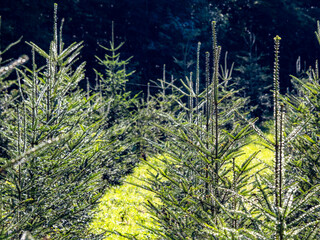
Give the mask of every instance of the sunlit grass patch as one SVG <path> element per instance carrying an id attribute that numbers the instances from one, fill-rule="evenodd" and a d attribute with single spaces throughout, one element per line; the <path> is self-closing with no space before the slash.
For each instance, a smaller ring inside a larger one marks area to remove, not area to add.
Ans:
<path id="1" fill-rule="evenodd" d="M 251 155 L 255 152 L 259 152 L 256 157 L 256 158 L 252 160 L 251 165 L 255 165 L 260 163 L 260 165 L 254 168 L 250 171 L 250 175 L 254 175 L 256 172 L 260 171 L 264 173 L 270 174 L 271 173 L 270 169 L 266 168 L 266 165 L 273 166 L 274 152 L 269 149 L 262 144 L 262 140 L 258 139 L 258 136 L 253 136 L 255 137 L 251 137 L 252 142 L 249 144 L 241 148 L 242 152 L 243 150 L 243 155 L 236 159 L 236 164 L 240 165 Z M 272 135 L 269 134 L 267 137 L 272 140 Z"/>
<path id="2" fill-rule="evenodd" d="M 105 239 L 115 240 L 128 239 L 124 237 L 110 232 L 118 232 L 124 235 L 132 235 L 139 239 L 155 239 L 155 236 L 149 231 L 140 225 L 148 227 L 154 227 L 155 225 L 153 219 L 147 212 L 143 204 L 148 200 L 153 202 L 157 201 L 153 193 L 136 186 L 132 184 L 141 185 L 145 182 L 139 180 L 148 178 L 148 171 L 152 171 L 148 165 L 142 163 L 135 169 L 133 174 L 127 177 L 124 184 L 120 186 L 112 187 L 102 199 L 98 208 L 98 212 L 90 226 L 93 232 L 99 233 L 107 231 Z M 157 164 L 156 161 L 160 161 L 155 158 L 148 159 L 152 164 Z"/>

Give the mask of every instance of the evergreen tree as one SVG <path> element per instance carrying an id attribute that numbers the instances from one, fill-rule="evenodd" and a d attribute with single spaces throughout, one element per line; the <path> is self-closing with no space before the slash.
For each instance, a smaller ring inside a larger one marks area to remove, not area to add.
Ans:
<path id="1" fill-rule="evenodd" d="M 319 225 L 320 220 L 318 216 L 320 206 L 318 196 L 320 185 L 316 184 L 306 190 L 301 187 L 300 180 L 293 176 L 288 167 L 294 158 L 294 151 L 288 146 L 297 139 L 300 132 L 306 125 L 307 118 L 292 130 L 292 120 L 285 117 L 285 105 L 280 94 L 279 73 L 279 57 L 280 37 L 276 36 L 275 43 L 274 85 L 273 93 L 274 119 L 273 140 L 269 139 L 255 126 L 254 121 L 247 121 L 239 109 L 243 100 L 233 101 L 225 101 L 234 93 L 227 90 L 228 84 L 218 82 L 219 47 L 214 47 L 214 68 L 212 84 L 207 84 L 208 88 L 202 93 L 198 92 L 198 76 L 195 85 L 191 77 L 182 82 L 186 90 L 175 88 L 189 100 L 186 105 L 180 104 L 182 108 L 178 116 L 166 115 L 172 122 L 174 127 L 157 125 L 169 136 L 165 142 L 156 145 L 162 152 L 165 169 L 158 168 L 151 165 L 158 173 L 151 175 L 147 189 L 154 192 L 161 201 L 159 205 L 148 201 L 149 212 L 153 213 L 158 222 L 158 229 L 152 229 L 162 239 L 275 239 L 279 240 L 290 239 L 314 239 L 318 237 Z M 272 173 L 256 173 L 253 177 L 247 173 L 256 166 L 250 164 L 258 153 L 254 153 L 241 165 L 237 163 L 237 157 L 241 155 L 240 149 L 250 131 L 250 126 L 255 130 L 267 147 L 274 151 L 274 166 L 265 165 Z M 235 121 L 234 111 L 249 125 L 241 127 L 241 121 Z M 314 85 L 306 84 L 307 89 L 312 92 Z M 310 137 L 304 137 L 309 142 L 316 141 Z M 214 46 L 216 46 L 215 33 L 213 31 Z M 207 66 L 206 76 L 208 80 L 209 72 Z M 311 157 L 319 154 L 309 152 Z M 199 114 L 205 108 L 204 115 Z M 298 146 L 297 151 L 304 149 Z"/>
<path id="2" fill-rule="evenodd" d="M 261 61 L 262 56 L 257 53 L 256 42 L 256 38 L 255 34 L 248 31 L 247 35 L 244 39 L 248 48 L 247 50 L 239 53 L 238 59 L 239 59 L 236 63 L 235 71 L 237 74 L 235 81 L 237 88 L 242 89 L 241 94 L 244 94 L 250 98 L 250 104 L 248 104 L 248 112 L 255 117 L 259 117 L 260 121 L 269 116 L 272 109 L 272 100 L 269 93 L 270 87 L 271 78 L 269 74 L 268 75 L 269 70 L 266 66 L 261 66 L 260 60 Z"/>
<path id="3" fill-rule="evenodd" d="M 54 37 L 48 53 L 33 43 L 28 43 L 32 48 L 32 69 L 26 68 L 26 71 L 18 71 L 19 99 L 13 102 L 1 124 L 3 128 L 2 134 L 9 143 L 7 151 L 11 159 L 19 159 L 19 155 L 24 157 L 22 161 L 7 170 L 1 179 L 1 215 L 2 237 L 12 239 L 18 239 L 24 231 L 30 231 L 34 237 L 41 238 L 46 236 L 55 239 L 94 238 L 86 229 L 92 215 L 91 211 L 95 206 L 109 184 L 103 177 L 107 160 L 103 157 L 101 150 L 107 151 L 113 148 L 112 142 L 103 141 L 102 137 L 109 134 L 112 129 L 101 129 L 101 122 L 105 120 L 107 116 L 97 117 L 93 114 L 100 109 L 100 105 L 96 100 L 96 94 L 87 98 L 87 94 L 79 88 L 78 84 L 84 77 L 84 71 L 85 63 L 76 64 L 82 47 L 82 43 L 74 43 L 65 48 L 60 33 L 58 37 L 57 24 L 57 5 L 55 6 Z M 46 60 L 46 66 L 37 68 L 35 52 Z M 45 148 L 40 148 L 32 154 L 28 153 L 29 150 L 44 145 L 54 139 L 61 139 Z M 8 159 L 1 159 L 1 163 L 6 165 L 11 161 Z M 114 158 L 111 151 L 109 158 Z"/>
<path id="4" fill-rule="evenodd" d="M 235 192 L 234 193 L 242 207 L 236 211 L 230 208 L 224 210 L 230 218 L 239 217 L 246 219 L 247 225 L 245 228 L 224 228 L 220 226 L 210 226 L 213 235 L 217 236 L 221 239 L 275 239 L 279 240 L 292 239 L 314 239 L 318 237 L 319 225 L 320 220 L 318 216 L 320 207 L 318 197 L 318 193 L 320 188 L 319 184 L 313 186 L 306 191 L 301 188 L 295 176 L 289 171 L 288 167 L 293 156 L 290 148 L 287 148 L 288 144 L 296 139 L 298 134 L 305 125 L 304 121 L 292 131 L 287 133 L 286 129 L 285 106 L 281 99 L 279 81 L 279 55 L 280 37 L 276 35 L 275 39 L 274 87 L 273 91 L 274 119 L 273 140 L 268 139 L 262 132 L 252 125 L 259 135 L 274 152 L 274 164 L 269 169 L 274 171 L 271 175 L 265 174 L 255 174 L 255 185 L 256 189 L 249 195 L 245 197 Z"/>
<path id="5" fill-rule="evenodd" d="M 156 218 L 160 227 L 159 229 L 154 229 L 161 239 L 178 239 L 193 238 L 210 239 L 211 233 L 206 230 L 208 225 L 216 225 L 224 221 L 228 225 L 233 225 L 233 221 L 229 221 L 224 214 L 224 206 L 232 202 L 233 196 L 230 192 L 223 190 L 218 186 L 222 186 L 228 189 L 239 189 L 249 183 L 250 177 L 246 176 L 249 169 L 249 165 L 256 153 L 249 157 L 243 165 L 236 164 L 236 158 L 241 154 L 239 149 L 244 143 L 245 136 L 249 134 L 249 125 L 245 126 L 241 122 L 234 119 L 236 111 L 244 104 L 245 100 L 240 98 L 236 100 L 231 97 L 235 92 L 228 83 L 229 78 L 220 79 L 219 68 L 219 62 L 221 47 L 217 46 L 215 27 L 215 22 L 213 22 L 213 64 L 212 82 L 210 76 L 209 53 L 206 53 L 206 87 L 203 91 L 199 92 L 200 72 L 199 64 L 200 48 L 198 44 L 197 64 L 197 71 L 194 78 L 192 74 L 181 82 L 183 89 L 177 87 L 169 82 L 165 83 L 182 96 L 176 99 L 181 108 L 174 114 L 170 113 L 163 114 L 170 123 L 166 125 L 155 125 L 166 134 L 167 138 L 154 146 L 158 148 L 163 156 L 159 159 L 166 165 L 165 170 L 152 166 L 158 173 L 151 175 L 151 179 L 146 181 L 151 185 L 147 189 L 154 192 L 161 201 L 159 205 L 148 201 L 148 207 L 150 211 Z M 229 176 L 233 169 L 235 174 Z M 236 166 L 240 171 L 235 173 Z M 233 205 L 237 209 L 237 204 Z"/>
<path id="6" fill-rule="evenodd" d="M 295 153 L 291 164 L 292 172 L 300 177 L 301 183 L 304 190 L 307 190 L 320 183 L 320 167 L 319 163 L 320 157 L 320 147 L 319 142 L 320 138 L 320 117 L 319 113 L 320 109 L 320 100 L 319 95 L 320 91 L 318 59 L 316 60 L 314 68 L 310 67 L 306 72 L 297 77 L 291 75 L 293 83 L 295 87 L 294 91 L 286 96 L 284 99 L 291 106 L 290 111 L 290 115 L 294 123 L 300 121 L 304 122 L 303 128 L 299 129 L 302 134 L 291 143 L 291 150 Z M 320 45 L 320 26 L 318 21 L 318 27 L 316 32 L 316 36 Z"/>
<path id="7" fill-rule="evenodd" d="M 105 166 L 106 170 L 103 176 L 111 185 L 118 185 L 121 181 L 121 177 L 131 173 L 139 158 L 139 150 L 137 146 L 138 142 L 136 123 L 137 100 L 138 95 L 132 96 L 131 92 L 127 90 L 127 83 L 129 78 L 134 72 L 127 72 L 128 65 L 131 57 L 122 61 L 119 51 L 124 44 L 123 42 L 116 46 L 114 31 L 114 25 L 112 21 L 112 29 L 111 40 L 108 47 L 100 45 L 106 52 L 103 59 L 96 57 L 101 65 L 104 67 L 104 72 L 95 71 L 97 75 L 97 83 L 95 91 L 97 92 L 98 96 L 97 100 L 102 106 L 96 114 L 98 118 L 105 118 L 102 128 L 110 131 L 102 138 L 108 142 L 113 142 L 114 146 L 112 150 L 101 151 L 107 161 Z"/>

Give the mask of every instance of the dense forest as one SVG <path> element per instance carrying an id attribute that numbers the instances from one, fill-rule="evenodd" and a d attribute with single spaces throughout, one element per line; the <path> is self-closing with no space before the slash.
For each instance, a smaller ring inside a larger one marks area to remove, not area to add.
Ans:
<path id="1" fill-rule="evenodd" d="M 281 49 L 283 59 L 281 76 L 282 82 L 281 91 L 286 91 L 291 85 L 289 75 L 306 69 L 315 61 L 314 57 L 318 54 L 317 43 L 313 36 L 315 24 L 320 13 L 319 2 L 310 0 L 304 1 L 278 1 L 225 0 L 221 1 L 199 0 L 176 1 L 164 0 L 159 1 L 141 0 L 130 1 L 122 0 L 104 0 L 76 1 L 66 0 L 60 4 L 58 17 L 60 22 L 64 17 L 63 40 L 68 43 L 84 41 L 84 47 L 82 51 L 82 59 L 87 62 L 86 76 L 92 84 L 95 80 L 95 73 L 93 69 L 101 70 L 95 56 L 102 57 L 103 53 L 98 44 L 105 45 L 111 40 L 111 22 L 114 21 L 116 40 L 126 42 L 121 51 L 124 58 L 134 57 L 129 67 L 137 72 L 131 77 L 128 88 L 136 93 L 140 91 L 147 91 L 147 83 L 151 80 L 155 80 L 161 77 L 163 65 L 166 64 L 168 73 L 177 78 L 195 69 L 195 56 L 198 41 L 202 42 L 202 49 L 211 50 L 211 44 L 208 40 L 211 34 L 210 21 L 218 21 L 217 29 L 219 41 L 223 43 L 223 52 L 228 52 L 228 62 L 235 63 L 233 77 L 240 86 L 245 86 L 253 104 L 263 104 L 263 108 L 270 107 L 269 100 L 264 98 L 265 88 L 270 87 L 271 66 L 273 61 L 272 54 L 273 44 L 272 40 L 275 35 L 281 35 L 283 42 Z M 6 46 L 23 36 L 22 42 L 9 52 L 7 58 L 19 56 L 23 54 L 31 55 L 23 42 L 30 41 L 37 43 L 41 48 L 46 49 L 48 41 L 52 39 L 52 6 L 54 1 L 18 1 L 1 0 L 0 5 L 0 14 L 2 18 L 2 45 Z M 297 70 L 297 61 L 300 66 Z M 256 114 L 261 115 L 260 111 Z"/>
<path id="2" fill-rule="evenodd" d="M 0 239 L 227 239 L 320 239 L 320 233 L 320 96 L 318 57 L 320 46 L 320 5 L 319 1 L 256 0 L 179 0 L 175 1 L 127 0 L 68 0 L 64 1 L 2 0 L 0 4 L 0 155 Z M 132 232 L 115 226 L 133 226 Z M 121 205 L 121 211 L 111 211 L 115 205 Z M 143 199 L 133 203 L 129 196 Z M 118 194 L 123 185 L 126 192 Z M 113 220 L 111 215 L 117 215 L 117 220 Z M 124 204 L 132 206 L 125 210 Z"/>

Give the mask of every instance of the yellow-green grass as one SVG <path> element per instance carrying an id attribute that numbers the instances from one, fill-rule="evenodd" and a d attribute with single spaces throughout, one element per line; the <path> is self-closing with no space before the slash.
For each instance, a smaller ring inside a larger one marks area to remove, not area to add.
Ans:
<path id="1" fill-rule="evenodd" d="M 140 225 L 143 225 L 149 227 L 154 227 L 155 225 L 153 220 L 146 210 L 144 204 L 148 200 L 153 202 L 157 201 L 153 193 L 136 186 L 132 184 L 142 185 L 144 182 L 138 179 L 145 179 L 148 177 L 149 171 L 152 171 L 148 165 L 142 163 L 137 167 L 136 167 L 133 174 L 126 177 L 124 185 L 112 187 L 102 199 L 95 217 L 90 226 L 92 232 L 100 233 L 106 230 L 118 232 L 124 235 L 128 234 L 135 235 L 137 239 L 155 239 L 155 236 L 145 228 Z M 111 240 L 117 240 L 128 239 L 122 236 L 106 232 L 105 239 Z M 158 164 L 159 160 L 152 158 L 148 160 L 151 164 Z"/>
<path id="2" fill-rule="evenodd" d="M 260 171 L 263 173 L 271 174 L 270 170 L 265 167 L 268 165 L 273 167 L 274 152 L 269 149 L 262 144 L 263 142 L 256 136 L 252 137 L 251 138 L 252 142 L 249 144 L 241 148 L 242 152 L 243 150 L 243 155 L 236 159 L 236 165 L 240 165 L 251 155 L 256 152 L 259 152 L 256 157 L 252 160 L 251 165 L 255 165 L 260 163 L 260 165 L 254 168 L 250 171 L 250 175 L 254 175 L 256 172 Z M 271 140 L 272 139 L 272 135 L 270 134 L 266 136 Z"/>
<path id="3" fill-rule="evenodd" d="M 142 185 L 145 183 L 138 179 L 145 179 L 149 176 L 148 171 L 152 171 L 150 167 L 146 164 L 141 163 L 134 171 L 132 175 L 127 177 L 125 182 L 129 182 L 120 186 L 112 187 L 106 194 L 101 201 L 96 215 L 94 221 L 90 224 L 91 231 L 98 233 L 106 230 L 119 232 L 122 234 L 129 234 L 136 235 L 136 238 L 143 240 L 156 238 L 152 233 L 141 226 L 154 227 L 154 221 L 145 209 L 144 204 L 148 199 L 152 202 L 158 201 L 153 193 L 138 187 L 132 184 Z M 244 154 L 240 157 L 236 159 L 236 164 L 241 165 L 253 152 L 260 151 L 256 157 L 267 164 L 272 165 L 273 157 L 274 155 L 272 151 L 262 146 L 260 141 L 255 138 L 257 140 L 242 148 Z M 105 239 L 120 240 L 127 238 L 114 234 L 107 233 Z M 148 160 L 151 164 L 159 165 L 161 161 L 155 157 Z M 251 170 L 249 174 L 253 175 L 258 171 L 265 167 L 261 164 L 260 166 Z M 251 164 L 255 164 L 261 162 L 255 158 Z M 268 172 L 268 170 L 264 170 L 263 171 Z"/>

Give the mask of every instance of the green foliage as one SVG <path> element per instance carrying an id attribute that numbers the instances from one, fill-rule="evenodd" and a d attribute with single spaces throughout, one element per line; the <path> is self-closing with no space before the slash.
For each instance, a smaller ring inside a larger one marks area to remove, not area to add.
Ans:
<path id="1" fill-rule="evenodd" d="M 289 173 L 288 175 L 286 166 L 290 159 L 291 152 L 286 151 L 286 145 L 297 137 L 298 131 L 293 131 L 286 135 L 285 123 L 284 104 L 280 102 L 279 85 L 279 55 L 280 37 L 276 35 L 275 39 L 274 87 L 273 95 L 274 103 L 274 139 L 270 142 L 261 132 L 257 132 L 266 142 L 274 152 L 274 161 L 273 172 L 268 178 L 259 174 L 255 174 L 255 183 L 257 191 L 255 194 L 245 198 L 239 195 L 239 199 L 245 207 L 240 211 L 228 211 L 231 213 L 245 217 L 250 224 L 250 227 L 243 229 L 230 229 L 223 231 L 216 227 L 212 227 L 214 233 L 225 238 L 232 237 L 240 238 L 259 239 L 312 239 L 318 236 L 319 225 L 318 210 L 319 206 L 317 196 L 317 192 L 319 191 L 320 185 L 315 185 L 308 191 L 304 191 L 298 187 L 298 182 Z M 312 208 L 308 207 L 312 203 Z"/>
<path id="2" fill-rule="evenodd" d="M 106 159 L 104 167 L 106 168 L 103 178 L 108 181 L 110 185 L 118 185 L 121 181 L 121 177 L 130 173 L 138 161 L 137 154 L 140 154 L 139 143 L 137 132 L 139 131 L 136 123 L 133 119 L 137 118 L 136 111 L 137 99 L 138 95 L 132 97 L 130 92 L 125 90 L 128 79 L 134 72 L 127 73 L 126 68 L 131 58 L 125 60 L 121 60 L 119 50 L 123 46 L 123 42 L 116 46 L 114 34 L 114 27 L 112 22 L 112 31 L 110 45 L 109 47 L 99 46 L 106 51 L 103 60 L 96 56 L 99 61 L 99 64 L 103 66 L 105 71 L 101 73 L 95 70 L 97 77 L 97 84 L 95 88 L 97 95 L 97 100 L 101 105 L 99 110 L 94 114 L 99 118 L 106 118 L 101 128 L 110 130 L 103 136 L 103 140 L 109 142 L 113 142 L 113 149 L 101 150 L 102 157 Z"/>
<path id="3" fill-rule="evenodd" d="M 132 102 L 128 101 L 128 97 L 130 96 L 130 92 L 125 92 L 126 82 L 128 81 L 128 77 L 133 74 L 133 72 L 127 73 L 126 68 L 131 58 L 124 60 L 120 60 L 120 56 L 119 49 L 123 46 L 124 42 L 120 43 L 117 47 L 115 44 L 114 35 L 114 26 L 112 22 L 112 38 L 110 42 L 110 47 L 108 48 L 101 45 L 99 46 L 103 49 L 108 52 L 105 55 L 103 60 L 98 57 L 96 57 L 105 70 L 105 74 L 95 71 L 98 77 L 99 84 L 98 86 L 101 98 L 105 101 L 107 100 L 110 101 L 106 105 L 105 112 L 112 111 L 110 114 L 113 120 L 112 122 L 119 118 L 124 117 L 123 115 L 129 113 L 128 109 Z"/>
<path id="4" fill-rule="evenodd" d="M 292 117 L 286 118 L 284 112 L 285 106 L 280 95 L 279 76 L 279 58 L 280 36 L 275 36 L 274 88 L 273 93 L 274 117 L 273 140 L 266 136 L 260 129 L 255 126 L 255 121 L 247 120 L 239 110 L 245 101 L 241 99 L 227 101 L 235 91 L 228 89 L 228 83 L 224 73 L 219 75 L 219 65 L 220 47 L 217 47 L 215 33 L 213 24 L 213 50 L 214 60 L 212 82 L 207 81 L 206 88 L 202 93 L 197 89 L 199 78 L 197 72 L 196 82 L 192 82 L 192 74 L 184 81 L 180 80 L 185 89 L 175 88 L 188 100 L 186 105 L 178 97 L 181 108 L 177 113 L 166 113 L 167 119 L 173 121 L 171 125 L 155 125 L 167 134 L 167 139 L 153 145 L 168 156 L 161 161 L 168 167 L 163 170 L 155 167 L 157 174 L 152 174 L 152 187 L 148 188 L 161 200 L 160 204 L 149 202 L 149 210 L 156 218 L 161 229 L 154 229 L 160 239 L 286 239 L 313 239 L 318 237 L 319 223 L 319 206 L 318 194 L 320 185 L 312 185 L 307 191 L 300 187 L 300 181 L 288 170 L 295 153 L 289 145 L 296 140 L 307 119 L 301 122 L 292 122 Z M 237 159 L 241 156 L 241 149 L 246 149 L 246 140 L 251 128 L 255 131 L 264 143 L 263 145 L 274 152 L 273 163 L 261 162 L 268 170 L 259 171 L 257 167 L 253 162 L 259 151 L 253 153 L 240 163 Z M 305 87 L 316 95 L 315 85 L 305 84 Z M 206 79 L 209 79 L 208 54 L 207 52 L 206 71 Z M 305 140 L 316 145 L 315 139 L 305 136 Z M 306 152 L 303 146 L 294 150 Z M 288 132 L 292 128 L 292 124 L 297 125 L 294 129 Z"/>
<path id="5" fill-rule="evenodd" d="M 26 157 L 25 162 L 8 170 L 1 182 L 2 207 L 5 213 L 1 220 L 1 225 L 5 227 L 6 234 L 15 238 L 21 235 L 22 230 L 29 230 L 34 236 L 43 237 L 47 235 L 59 239 L 65 239 L 75 234 L 80 234 L 90 217 L 87 213 L 97 200 L 105 186 L 100 180 L 98 154 L 101 144 L 97 141 L 101 133 L 99 129 L 99 121 L 93 122 L 89 117 L 97 106 L 90 106 L 90 99 L 86 99 L 84 93 L 78 89 L 78 82 L 84 78 L 84 63 L 79 64 L 78 68 L 73 67 L 81 48 L 81 43 L 75 43 L 64 49 L 63 43 L 58 41 L 55 22 L 54 40 L 50 43 L 49 54 L 33 43 L 29 43 L 33 50 L 33 68 L 20 71 L 18 80 L 20 93 L 20 101 L 14 102 L 2 124 L 4 137 L 10 140 L 8 150 L 10 157 L 14 158 L 24 153 L 29 149 L 51 139 L 69 134 L 67 137 L 48 148 L 38 151 L 34 154 Z M 35 61 L 35 51 L 48 62 L 44 67 L 38 68 Z"/>
<path id="6" fill-rule="evenodd" d="M 150 176 L 156 174 L 156 171 L 152 168 L 156 167 L 164 170 L 165 166 L 162 163 L 163 156 L 159 156 L 152 158 L 148 158 L 147 163 L 138 165 L 131 176 L 126 177 L 124 185 L 119 186 L 115 186 L 108 190 L 108 191 L 101 200 L 99 206 L 95 211 L 97 212 L 90 226 L 93 232 L 97 232 L 101 233 L 106 232 L 105 239 L 156 239 L 154 234 L 148 231 L 149 228 L 154 228 L 156 224 L 144 206 L 148 201 L 154 203 L 161 204 L 161 202 L 156 198 L 154 193 L 143 188 L 136 186 L 146 185 Z M 267 148 L 263 149 L 259 143 L 258 139 L 252 139 L 252 142 L 248 145 L 244 146 L 242 149 L 245 154 L 238 158 L 236 164 L 241 166 L 250 155 L 260 149 L 258 156 L 260 160 L 268 164 L 272 164 L 272 157 L 273 153 Z M 251 171 L 247 174 L 252 176 L 257 168 L 251 168 L 251 167 L 260 162 L 256 159 L 250 164 Z"/>
<path id="7" fill-rule="evenodd" d="M 3 55 L 14 46 L 18 44 L 21 40 L 21 37 L 20 39 L 10 44 L 6 47 L 3 50 L 1 44 L 0 45 L 0 105 L 1 103 L 0 113 L 2 112 L 8 107 L 9 103 L 16 96 L 13 94 L 8 94 L 8 90 L 12 87 L 15 81 L 13 80 L 9 80 L 8 78 L 15 68 L 23 64 L 27 61 L 28 61 L 28 56 L 24 55 L 15 60 L 9 61 L 11 60 L 4 60 Z M 0 151 L 1 157 L 8 157 L 6 151 L 4 151 L 3 147 L 7 145 L 7 143 L 0 135 L 0 146 Z M 2 36 L 1 32 L 1 26 L 2 20 L 0 15 L 0 44 Z"/>
<path id="8" fill-rule="evenodd" d="M 126 145 L 120 146 L 119 139 L 126 129 L 126 123 L 118 123 L 116 127 L 105 124 L 108 119 L 107 111 L 97 115 L 105 105 L 100 103 L 99 95 L 82 91 L 77 84 L 84 78 L 85 63 L 77 63 L 83 43 L 74 43 L 66 48 L 58 35 L 56 14 L 58 5 L 55 5 L 54 37 L 47 52 L 33 43 L 28 43 L 32 48 L 32 69 L 25 68 L 25 71 L 18 70 L 19 98 L 11 102 L 10 106 L 2 115 L 2 137 L 8 141 L 8 159 L 1 159 L 0 166 L 4 165 L 6 169 L 1 169 L 0 187 L 1 195 L 1 214 L 0 218 L 1 238 L 18 239 L 26 231 L 31 232 L 34 237 L 39 238 L 47 237 L 55 239 L 65 239 L 100 238 L 100 236 L 91 234 L 87 229 L 89 222 L 93 215 L 92 210 L 97 204 L 105 190 L 110 184 L 110 179 L 118 179 L 128 171 L 120 168 L 131 169 L 119 157 L 119 152 L 123 155 Z M 46 60 L 46 65 L 38 67 L 36 63 L 36 53 Z M 114 96 L 104 96 L 106 103 L 112 102 Z M 126 104 L 120 93 L 114 92 L 118 94 L 120 99 Z M 114 169 L 108 168 L 111 164 Z"/>
<path id="9" fill-rule="evenodd" d="M 18 92 L 2 92 L 0 98 L 2 106 L 0 119 L 2 148 L 0 162 L 0 239 L 24 239 L 41 238 L 64 239 L 99 239 L 105 237 L 113 239 L 232 239 L 319 239 L 319 208 L 320 172 L 319 157 L 320 91 L 318 63 L 299 77 L 292 77 L 296 86 L 295 94 L 280 95 L 279 35 L 275 37 L 275 48 L 273 84 L 273 126 L 268 136 L 256 126 L 257 119 L 248 119 L 253 110 L 231 77 L 233 64 L 228 69 L 226 53 L 224 66 L 220 66 L 221 47 L 217 45 L 216 23 L 212 22 L 213 51 L 211 59 L 208 51 L 205 55 L 205 70 L 201 66 L 201 42 L 197 45 L 195 71 L 177 82 L 173 77 L 167 81 L 165 68 L 157 86 L 162 90 L 156 95 L 151 97 L 149 84 L 147 100 L 132 98 L 126 90 L 126 84 L 130 75 L 126 69 L 130 59 L 121 60 L 119 51 L 124 43 L 116 45 L 112 26 L 112 37 L 109 47 L 100 46 L 106 51 L 103 59 L 96 57 L 105 69 L 103 73 L 96 71 L 98 82 L 93 92 L 88 81 L 87 92 L 79 89 L 79 82 L 84 79 L 85 63 L 77 63 L 83 43 L 73 43 L 66 48 L 57 29 L 57 5 L 55 5 L 54 35 L 47 52 L 34 43 L 28 43 L 32 50 L 32 68 L 16 69 L 28 59 L 24 56 L 11 62 L 2 61 L 2 54 L 16 43 L 10 45 L 0 53 L 0 87 L 3 91 L 11 86 L 10 73 L 16 70 Z M 260 60 L 253 49 L 254 33 L 248 43 L 250 53 L 241 55 L 242 62 L 237 69 L 242 75 L 238 79 L 238 85 L 248 90 L 254 104 L 267 98 L 267 104 L 271 103 L 264 93 L 268 84 L 267 68 L 261 67 Z M 182 60 L 177 57 L 176 61 L 186 74 L 193 63 L 188 60 L 192 48 L 190 43 L 192 36 L 200 36 L 200 32 L 193 21 L 171 15 L 174 22 L 162 28 L 187 32 L 179 37 L 184 41 L 179 46 L 183 49 Z M 109 185 L 120 185 L 122 176 L 132 173 L 140 157 L 144 162 L 127 181 L 131 184 L 111 188 L 108 194 L 101 199 Z M 253 8 L 266 2 L 245 3 L 241 1 L 227 1 L 233 6 Z M 201 0 L 194 4 L 185 3 L 190 10 L 201 11 L 196 7 L 206 4 Z M 230 6 L 219 5 L 224 11 L 214 8 L 215 12 L 228 14 Z M 36 53 L 47 63 L 43 66 L 37 67 Z M 250 137 L 254 131 L 260 139 L 257 145 L 251 142 L 257 137 Z M 320 23 L 315 34 L 320 44 Z M 288 11 L 295 6 L 305 6 L 295 3 L 284 8 Z M 100 211 L 96 216 L 93 212 L 100 201 Z M 206 19 L 211 13 L 208 8 L 203 10 Z M 146 155 L 163 156 L 156 161 Z M 132 194 L 130 200 L 126 200 L 130 190 Z M 94 215 L 96 220 L 88 226 Z M 150 168 L 149 177 L 144 176 Z"/>
<path id="10" fill-rule="evenodd" d="M 320 138 L 320 117 L 319 113 L 320 107 L 320 99 L 319 95 L 320 91 L 318 61 L 317 59 L 314 68 L 309 68 L 305 73 L 298 77 L 292 76 L 292 79 L 295 89 L 293 93 L 287 95 L 284 99 L 290 107 L 290 115 L 294 123 L 301 121 L 304 123 L 302 128 L 296 130 L 301 132 L 301 135 L 290 144 L 291 150 L 295 152 L 291 167 L 291 171 L 300 178 L 300 183 L 304 190 L 307 190 L 320 183 L 320 167 L 319 163 L 320 157 L 319 153 L 320 151 L 320 146 L 319 142 Z M 320 30 L 319 21 L 318 23 L 316 34 L 317 39 L 319 42 Z"/>
<path id="11" fill-rule="evenodd" d="M 264 118 L 268 118 L 272 109 L 272 99 L 269 93 L 271 85 L 271 77 L 268 73 L 269 69 L 265 66 L 261 66 L 261 61 L 262 55 L 258 55 L 256 47 L 256 36 L 252 33 L 248 32 L 248 37 L 244 38 L 248 49 L 246 51 L 240 52 L 236 66 L 237 66 L 235 70 L 238 74 L 238 75 L 235 79 L 238 88 L 243 90 L 239 94 L 244 94 L 250 98 L 250 103 L 248 107 L 248 112 L 250 112 L 250 115 L 259 117 L 261 122 Z"/>
<path id="12" fill-rule="evenodd" d="M 235 99 L 231 97 L 235 92 L 228 83 L 229 77 L 219 77 L 219 60 L 221 48 L 217 46 L 215 32 L 215 23 L 213 23 L 213 40 L 214 48 L 212 82 L 209 75 L 209 54 L 206 52 L 206 61 L 205 80 L 207 88 L 200 92 L 199 87 L 201 69 L 197 68 L 195 81 L 192 74 L 184 80 L 180 81 L 184 88 L 179 88 L 169 82 L 163 82 L 174 89 L 181 96 L 175 100 L 181 107 L 179 111 L 173 113 L 167 112 L 163 114 L 169 123 L 165 125 L 155 124 L 168 138 L 153 145 L 165 154 L 163 164 L 168 167 L 164 170 L 157 169 L 158 173 L 152 176 L 152 185 L 149 189 L 163 202 L 159 205 L 155 203 L 149 202 L 148 207 L 158 220 L 161 229 L 153 230 L 163 239 L 175 239 L 194 238 L 209 239 L 210 233 L 205 232 L 206 224 L 218 224 L 223 218 L 223 205 L 228 203 L 234 197 L 231 193 L 220 188 L 222 186 L 230 190 L 235 189 L 239 190 L 249 184 L 251 177 L 247 174 L 251 169 L 251 162 L 257 153 L 253 153 L 241 164 L 236 164 L 235 159 L 241 155 L 240 148 L 244 146 L 246 137 L 250 132 L 249 124 L 245 125 L 241 120 L 235 120 L 236 113 L 245 102 L 245 99 Z M 251 189 L 245 189 L 242 194 L 247 194 Z M 200 43 L 197 54 L 200 55 Z M 232 181 L 233 177 L 238 181 Z M 231 220 L 226 224 L 232 224 Z"/>

